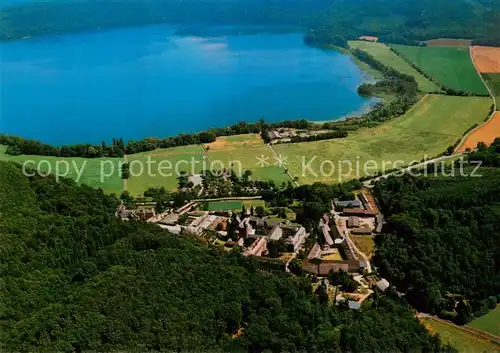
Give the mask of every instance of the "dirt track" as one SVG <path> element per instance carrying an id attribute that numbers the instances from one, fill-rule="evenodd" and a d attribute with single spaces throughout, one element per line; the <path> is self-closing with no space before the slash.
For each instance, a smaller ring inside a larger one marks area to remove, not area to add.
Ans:
<path id="1" fill-rule="evenodd" d="M 471 149 L 475 149 L 479 142 L 483 142 L 489 145 L 493 142 L 496 137 L 500 137 L 500 112 L 496 112 L 494 116 L 490 120 L 473 131 L 467 137 L 463 142 L 458 149 L 459 152 L 464 152 L 467 148 Z"/>
<path id="2" fill-rule="evenodd" d="M 472 49 L 472 54 L 474 62 L 477 68 L 480 73 L 500 73 L 500 48 L 495 47 L 475 46 Z"/>

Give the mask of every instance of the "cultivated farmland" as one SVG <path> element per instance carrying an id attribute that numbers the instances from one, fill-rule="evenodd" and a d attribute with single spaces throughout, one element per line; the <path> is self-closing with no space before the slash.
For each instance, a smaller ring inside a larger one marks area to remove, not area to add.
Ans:
<path id="1" fill-rule="evenodd" d="M 287 165 L 292 175 L 298 177 L 301 183 L 325 182 L 334 183 L 356 178 L 366 175 L 370 175 L 382 169 L 388 170 L 398 166 L 407 165 L 414 161 L 419 161 L 425 157 L 433 157 L 443 152 L 461 138 L 464 132 L 473 125 L 482 123 L 487 115 L 491 104 L 491 99 L 484 97 L 461 97 L 438 95 L 427 95 L 404 116 L 393 120 L 374 128 L 361 129 L 351 133 L 346 138 L 302 143 L 277 145 L 273 146 L 276 152 L 287 157 Z M 353 165 L 352 169 L 348 170 L 348 161 Z"/>
<path id="2" fill-rule="evenodd" d="M 482 74 L 482 75 L 490 89 L 495 97 L 497 106 L 497 110 L 500 110 L 500 106 L 499 108 L 500 102 L 500 74 Z"/>
<path id="3" fill-rule="evenodd" d="M 428 76 L 441 83 L 444 87 L 453 89 L 457 91 L 463 91 L 468 93 L 484 95 L 489 94 L 477 72 L 472 62 L 468 48 L 448 47 L 424 47 L 397 45 L 390 46 L 402 57 L 423 71 Z"/>
<path id="4" fill-rule="evenodd" d="M 203 157 L 203 151 L 199 145 L 191 145 L 189 146 L 182 146 L 165 149 L 159 149 L 147 152 L 139 153 L 127 156 L 127 160 L 130 164 L 130 169 L 131 175 L 127 182 L 127 190 L 133 195 L 141 195 L 148 187 L 158 187 L 162 186 L 171 191 L 177 190 L 178 182 L 177 178 L 181 172 L 186 172 L 192 174 L 200 173 L 202 169 Z M 148 171 L 148 162 L 150 166 Z"/>
<path id="5" fill-rule="evenodd" d="M 500 73 L 500 48 L 496 47 L 474 46 L 472 49 L 472 53 L 475 64 L 479 72 L 484 73 Z"/>
<path id="6" fill-rule="evenodd" d="M 430 319 L 425 319 L 421 321 L 431 334 L 439 334 L 443 342 L 448 343 L 455 347 L 460 353 L 481 353 L 483 352 L 500 353 L 500 347 L 486 339 L 478 337 L 457 327 L 449 325 Z"/>
<path id="7" fill-rule="evenodd" d="M 393 52 L 385 44 L 372 42 L 360 41 L 350 41 L 349 46 L 355 49 L 359 49 L 367 52 L 377 60 L 390 67 L 402 73 L 414 76 L 418 84 L 420 90 L 426 92 L 436 92 L 441 89 L 434 83 L 426 78 L 412 67 L 408 63 Z"/>
<path id="8" fill-rule="evenodd" d="M 0 146 L 0 160 L 4 160 L 13 161 L 22 164 L 26 162 L 26 168 L 37 168 L 43 173 L 57 174 L 64 177 L 76 180 L 78 179 L 79 183 L 102 189 L 106 192 L 120 194 L 123 187 L 123 181 L 120 176 L 120 166 L 121 158 L 85 158 L 73 157 L 69 158 L 32 155 L 23 155 L 13 156 L 5 154 L 6 146 Z M 77 178 L 81 170 L 81 178 Z M 65 168 L 69 165 L 69 169 Z"/>
<path id="9" fill-rule="evenodd" d="M 266 146 L 258 134 L 246 134 L 226 137 L 219 137 L 215 142 L 204 145 L 207 154 L 208 160 L 215 169 L 231 168 L 236 172 L 242 173 L 246 170 L 252 171 L 252 180 L 272 180 L 279 185 L 284 181 L 287 182 L 291 180 L 279 164 L 268 146 Z"/>
<path id="10" fill-rule="evenodd" d="M 463 152 L 469 149 L 476 149 L 478 142 L 483 142 L 487 145 L 489 145 L 496 139 L 494 138 L 500 137 L 500 112 L 497 112 L 488 122 L 482 125 L 470 133 L 460 146 L 459 145 L 458 152 Z"/>
<path id="11" fill-rule="evenodd" d="M 471 327 L 485 331 L 495 335 L 500 336 L 500 304 L 497 307 L 489 312 L 485 315 L 475 319 L 471 322 L 469 324 Z"/>

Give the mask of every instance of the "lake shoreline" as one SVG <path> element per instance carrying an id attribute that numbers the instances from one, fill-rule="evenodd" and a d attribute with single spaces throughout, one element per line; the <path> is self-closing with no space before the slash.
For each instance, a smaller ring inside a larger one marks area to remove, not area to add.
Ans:
<path id="1" fill-rule="evenodd" d="M 342 54 L 350 57 L 353 62 L 363 74 L 364 80 L 362 83 L 373 83 L 382 78 L 382 74 L 375 70 L 366 66 L 367 65 L 359 61 L 348 49 L 333 45 L 322 47 L 318 47 L 318 49 L 327 50 L 331 50 L 336 51 Z M 371 98 L 372 102 L 368 102 L 358 109 L 341 117 L 333 119 L 325 120 L 307 120 L 312 123 L 320 125 L 326 123 L 339 122 L 352 120 L 356 120 L 360 118 L 364 115 L 372 111 L 377 103 L 384 102 L 388 97 L 380 97 L 374 96 L 369 98 Z"/>

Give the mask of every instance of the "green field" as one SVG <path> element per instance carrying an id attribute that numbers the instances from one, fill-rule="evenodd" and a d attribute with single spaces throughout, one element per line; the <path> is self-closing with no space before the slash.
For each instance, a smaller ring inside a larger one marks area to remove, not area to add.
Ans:
<path id="1" fill-rule="evenodd" d="M 127 190 L 133 195 L 140 195 L 150 187 L 158 187 L 162 186 L 171 191 L 177 190 L 178 184 L 177 178 L 181 172 L 186 172 L 190 174 L 197 174 L 201 172 L 203 164 L 203 151 L 199 145 L 191 145 L 187 146 L 182 146 L 165 149 L 159 149 L 147 152 L 139 153 L 127 156 L 127 160 L 130 164 L 130 169 L 131 175 L 127 182 Z M 148 169 L 148 162 L 151 167 Z"/>
<path id="2" fill-rule="evenodd" d="M 242 202 L 238 200 L 230 200 L 226 201 L 213 201 L 208 203 L 208 211 L 223 211 L 238 210 L 242 210 L 243 206 Z"/>
<path id="3" fill-rule="evenodd" d="M 483 122 L 488 113 L 491 103 L 491 99 L 484 97 L 460 97 L 440 95 L 427 95 L 404 116 L 390 121 L 375 128 L 367 128 L 352 132 L 346 138 L 302 143 L 277 145 L 273 146 L 276 152 L 287 157 L 287 166 L 293 176 L 297 176 L 302 183 L 324 182 L 333 183 L 349 180 L 372 174 L 380 170 L 387 170 L 409 164 L 413 161 L 419 161 L 425 157 L 431 158 L 445 151 L 447 147 L 454 144 L 471 125 Z M 353 165 L 349 168 L 347 161 Z M 323 164 L 323 172 L 319 169 Z M 312 172 L 306 166 L 311 166 Z"/>
<path id="4" fill-rule="evenodd" d="M 425 77 L 417 71 L 403 59 L 390 50 L 385 44 L 365 41 L 350 41 L 349 46 L 355 49 L 359 49 L 367 52 L 377 60 L 390 67 L 402 73 L 414 76 L 418 84 L 420 90 L 424 92 L 435 92 L 440 91 L 440 87 Z"/>
<path id="5" fill-rule="evenodd" d="M 485 315 L 475 319 L 471 322 L 469 324 L 471 327 L 485 331 L 495 335 L 500 336 L 500 304 L 495 308 L 497 309 L 492 310 Z"/>
<path id="6" fill-rule="evenodd" d="M 498 105 L 500 105 L 500 74 L 482 74 L 487 84 L 494 95 L 495 95 L 497 107 L 497 111 L 499 109 Z"/>
<path id="7" fill-rule="evenodd" d="M 120 176 L 120 166 L 121 158 L 77 158 L 79 157 L 70 158 L 43 156 L 28 155 L 12 156 L 5 153 L 6 148 L 0 145 L 0 160 L 5 160 L 14 161 L 22 164 L 26 163 L 26 168 L 36 168 L 43 173 L 49 173 L 77 180 L 77 178 L 79 183 L 102 189 L 106 192 L 120 194 L 123 188 L 123 181 Z M 81 176 L 79 176 L 81 170 Z"/>
<path id="8" fill-rule="evenodd" d="M 226 137 L 220 137 L 214 142 L 203 146 L 207 149 L 209 163 L 216 169 L 219 168 L 233 169 L 234 171 L 243 173 L 246 170 L 250 170 L 252 173 L 251 179 L 255 180 L 272 180 L 279 186 L 283 181 L 288 182 L 290 179 L 281 166 L 277 165 L 276 160 L 270 149 L 265 145 L 259 135 L 255 134 L 246 134 Z"/>
<path id="9" fill-rule="evenodd" d="M 424 47 L 397 45 L 390 45 L 396 52 L 408 61 L 418 67 L 429 76 L 440 82 L 443 86 L 459 91 L 463 91 L 476 94 L 488 94 L 487 90 L 479 76 L 471 60 L 468 48 L 450 47 Z"/>
<path id="10" fill-rule="evenodd" d="M 265 202 L 264 200 L 256 199 L 254 200 L 242 200 L 243 204 L 246 208 L 262 206 L 265 207 Z"/>
<path id="11" fill-rule="evenodd" d="M 500 352 L 500 346 L 497 345 L 487 340 L 480 338 L 449 325 L 429 319 L 424 319 L 423 323 L 432 334 L 438 333 L 443 341 L 452 345 L 461 353 L 481 353 L 485 352 L 498 353 Z"/>

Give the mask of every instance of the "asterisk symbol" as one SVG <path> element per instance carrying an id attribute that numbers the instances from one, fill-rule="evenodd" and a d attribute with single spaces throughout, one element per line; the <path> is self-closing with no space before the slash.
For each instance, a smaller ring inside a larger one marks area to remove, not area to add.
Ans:
<path id="1" fill-rule="evenodd" d="M 275 161 L 274 165 L 281 167 L 279 168 L 284 168 L 287 160 L 287 156 L 283 156 L 280 154 L 281 155 L 277 156 L 274 157 Z"/>
<path id="2" fill-rule="evenodd" d="M 264 167 L 268 165 L 270 163 L 267 160 L 270 158 L 267 156 L 261 155 L 259 158 L 257 155 L 257 162 L 256 164 L 261 167 Z"/>

